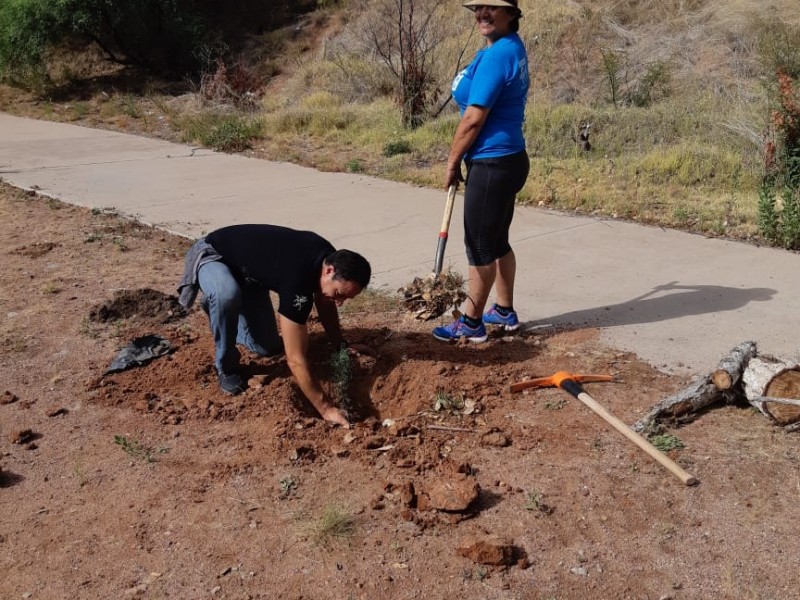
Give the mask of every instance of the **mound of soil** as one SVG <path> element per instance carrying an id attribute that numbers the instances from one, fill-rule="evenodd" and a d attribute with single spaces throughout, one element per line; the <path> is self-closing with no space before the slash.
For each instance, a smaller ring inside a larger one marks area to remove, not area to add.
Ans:
<path id="1" fill-rule="evenodd" d="M 88 318 L 93 322 L 105 323 L 134 318 L 143 321 L 158 323 L 167 323 L 186 317 L 186 311 L 178 302 L 177 296 L 168 295 L 153 289 L 145 288 L 133 290 L 120 290 L 116 292 L 111 300 L 96 305 L 89 311 Z"/>

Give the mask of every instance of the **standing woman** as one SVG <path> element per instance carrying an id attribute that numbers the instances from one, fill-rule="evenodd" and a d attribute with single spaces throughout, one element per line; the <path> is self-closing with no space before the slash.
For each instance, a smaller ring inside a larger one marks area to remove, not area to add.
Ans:
<path id="1" fill-rule="evenodd" d="M 486 47 L 478 52 L 473 62 L 457 75 L 452 85 L 453 96 L 459 106 L 462 116 L 453 139 L 448 160 L 445 187 L 458 184 L 461 179 L 461 161 L 465 162 L 467 169 L 464 212 L 465 242 L 468 261 L 468 296 L 461 318 L 448 325 L 435 328 L 433 334 L 438 340 L 449 341 L 465 338 L 472 342 L 484 342 L 487 338 L 485 324 L 501 325 L 510 332 L 519 328 L 519 321 L 513 305 L 516 260 L 508 238 L 517 193 L 521 190 L 528 176 L 529 164 L 522 128 L 529 84 L 527 52 L 517 32 L 522 15 L 517 0 L 469 0 L 463 6 L 474 11 L 477 27 L 486 40 Z M 491 287 L 495 287 L 496 303 L 484 314 Z"/>

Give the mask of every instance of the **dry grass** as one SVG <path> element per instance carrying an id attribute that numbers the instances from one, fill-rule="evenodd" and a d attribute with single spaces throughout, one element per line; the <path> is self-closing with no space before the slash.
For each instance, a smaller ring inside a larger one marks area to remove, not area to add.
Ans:
<path id="1" fill-rule="evenodd" d="M 339 544 L 347 543 L 355 533 L 356 523 L 352 516 L 339 506 L 334 504 L 329 504 L 324 507 L 320 516 L 315 520 L 305 524 L 304 529 L 305 533 L 314 544 L 323 548 L 329 549 Z"/>

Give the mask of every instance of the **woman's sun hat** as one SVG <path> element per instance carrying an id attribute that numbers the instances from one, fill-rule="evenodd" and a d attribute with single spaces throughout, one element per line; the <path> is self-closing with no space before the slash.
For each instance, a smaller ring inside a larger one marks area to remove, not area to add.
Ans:
<path id="1" fill-rule="evenodd" d="M 518 8 L 518 4 L 517 0 L 469 0 L 463 3 L 463 6 L 472 10 L 478 6 L 492 6 L 497 7 Z"/>

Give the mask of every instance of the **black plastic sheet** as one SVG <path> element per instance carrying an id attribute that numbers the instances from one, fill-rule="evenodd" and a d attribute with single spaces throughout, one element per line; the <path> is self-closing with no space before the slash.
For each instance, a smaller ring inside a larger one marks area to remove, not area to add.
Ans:
<path id="1" fill-rule="evenodd" d="M 118 352 L 114 359 L 104 374 L 115 373 L 146 364 L 154 359 L 172 352 L 172 346 L 168 340 L 160 336 L 154 334 L 150 334 L 136 338 Z"/>

